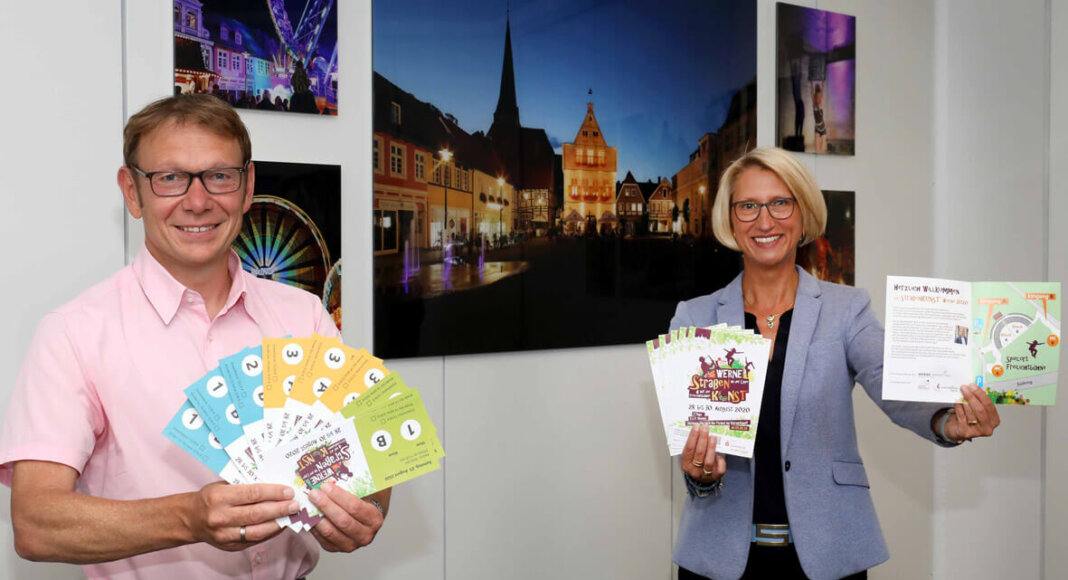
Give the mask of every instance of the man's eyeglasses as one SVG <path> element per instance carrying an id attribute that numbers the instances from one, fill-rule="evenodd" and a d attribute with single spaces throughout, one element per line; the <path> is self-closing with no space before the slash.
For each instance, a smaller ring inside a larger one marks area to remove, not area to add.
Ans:
<path id="1" fill-rule="evenodd" d="M 735 217 L 742 222 L 751 222 L 757 220 L 762 208 L 766 207 L 770 216 L 775 219 L 782 220 L 789 218 L 793 214 L 796 204 L 796 200 L 792 198 L 778 198 L 765 203 L 760 203 L 753 201 L 747 201 L 735 202 L 731 204 Z"/>
<path id="2" fill-rule="evenodd" d="M 167 171 L 145 172 L 135 166 L 130 166 L 135 172 L 149 180 L 150 186 L 154 194 L 160 197 L 175 197 L 184 195 L 195 178 L 199 179 L 208 193 L 219 195 L 235 192 L 241 188 L 243 181 L 243 174 L 247 171 L 248 161 L 241 167 L 228 167 L 208 169 L 197 173 L 181 171 Z"/>

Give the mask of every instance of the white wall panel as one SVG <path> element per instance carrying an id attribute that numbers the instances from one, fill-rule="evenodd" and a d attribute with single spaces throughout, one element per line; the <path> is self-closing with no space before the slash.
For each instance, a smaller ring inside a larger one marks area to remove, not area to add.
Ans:
<path id="1" fill-rule="evenodd" d="M 122 52 L 121 1 L 68 3 L 60 18 L 53 10 L 32 2 L 5 3 L 0 21 L 0 54 L 4 54 L 5 89 L 0 94 L 0 173 L 7 210 L 0 240 L 6 251 L 2 294 L 4 332 L 0 346 L 0 368 L 6 369 L 0 385 L 0 412 L 4 412 L 29 339 L 42 315 L 71 299 L 91 284 L 102 280 L 123 265 L 122 198 L 115 184 L 115 172 L 121 160 L 122 94 Z M 8 488 L 0 490 L 0 577 L 16 579 L 81 577 L 80 570 L 72 565 L 36 565 L 21 560 L 13 550 Z"/>
<path id="2" fill-rule="evenodd" d="M 1048 280 L 1062 282 L 1062 291 L 1068 287 L 1068 0 L 1051 0 L 1049 72 L 1050 76 L 1049 171 Z M 1046 410 L 1044 449 L 1045 480 L 1044 485 L 1044 578 L 1051 580 L 1068 576 L 1068 494 L 1064 493 L 1068 486 L 1068 380 L 1061 374 L 1059 404 Z M 1066 375 L 1065 358 L 1063 348 L 1060 367 Z M 1062 322 L 1068 311 L 1062 305 Z"/>
<path id="3" fill-rule="evenodd" d="M 447 472 L 447 459 L 438 471 L 394 487 L 388 518 L 373 543 L 353 554 L 335 554 L 323 552 L 314 576 L 325 578 L 358 578 L 362 580 L 441 579 L 445 568 L 445 477 Z M 443 363 L 441 357 L 387 361 L 388 368 L 401 376 L 409 387 L 418 389 L 447 454 L 450 448 L 446 435 L 446 424 L 444 412 Z"/>
<path id="4" fill-rule="evenodd" d="M 931 55 L 934 39 L 932 3 L 925 1 L 886 2 L 846 0 L 795 3 L 857 17 L 856 156 L 802 155 L 823 189 L 856 191 L 856 285 L 869 291 L 876 314 L 883 319 L 885 276 L 896 274 L 930 275 L 932 150 L 933 66 Z M 890 560 L 871 571 L 870 578 L 922 578 L 928 576 L 932 563 L 930 516 L 932 508 L 932 445 L 891 423 L 859 387 L 854 396 L 859 445 L 871 480 L 872 494 L 890 553 Z M 771 42 L 768 58 L 774 60 L 774 2 L 768 2 L 769 22 L 761 23 L 761 41 Z M 761 87 L 773 91 L 770 81 Z"/>
<path id="5" fill-rule="evenodd" d="M 1032 0 L 1009 3 L 986 0 L 970 2 L 936 1 L 936 113 L 939 123 L 936 137 L 934 251 L 936 276 L 976 280 L 1042 280 L 1046 271 L 1046 222 L 1045 167 L 1048 86 L 1046 1 Z M 1018 577 L 1035 579 L 1041 574 L 1042 409 L 1002 407 L 1003 423 L 993 440 L 976 441 L 960 449 L 935 453 L 934 577 L 961 575 L 982 578 Z M 1013 547 L 1011 559 L 995 548 L 1007 542 Z"/>
<path id="6" fill-rule="evenodd" d="M 446 359 L 445 412 L 447 445 L 446 500 L 446 580 L 577 578 L 664 579 L 670 577 L 670 469 L 644 345 L 458 357 Z"/>

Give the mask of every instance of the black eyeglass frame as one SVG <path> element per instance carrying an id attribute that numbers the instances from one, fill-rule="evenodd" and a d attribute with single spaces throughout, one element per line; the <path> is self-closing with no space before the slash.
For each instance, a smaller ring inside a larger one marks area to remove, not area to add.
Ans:
<path id="1" fill-rule="evenodd" d="M 134 171 L 148 180 L 150 186 L 150 190 L 158 197 L 170 198 L 183 196 L 187 193 L 192 184 L 195 179 L 199 179 L 207 193 L 214 195 L 225 195 L 239 191 L 244 184 L 246 174 L 248 170 L 248 166 L 251 160 L 247 160 L 242 167 L 218 167 L 206 169 L 196 173 L 185 171 L 166 170 L 150 172 L 146 172 L 133 165 L 127 165 Z M 240 177 L 237 185 L 234 189 L 227 191 L 212 191 L 203 179 L 203 175 L 210 172 L 222 170 L 233 170 L 237 171 Z M 153 181 L 153 176 L 162 174 L 172 174 L 187 175 L 189 179 L 184 190 L 180 193 L 166 194 L 161 194 L 156 191 Z"/>
<path id="2" fill-rule="evenodd" d="M 765 203 L 760 203 L 753 201 L 746 201 L 732 202 L 730 205 L 735 218 L 744 223 L 749 223 L 758 220 L 763 209 L 767 208 L 770 217 L 776 220 L 780 221 L 788 219 L 792 216 L 799 202 L 794 198 L 783 197 L 775 199 Z M 745 219 L 740 216 L 737 207 L 744 204 L 755 204 L 757 208 L 756 214 L 750 219 Z M 772 212 L 771 205 L 780 202 L 786 202 L 790 209 L 789 213 L 782 217 L 778 217 Z"/>

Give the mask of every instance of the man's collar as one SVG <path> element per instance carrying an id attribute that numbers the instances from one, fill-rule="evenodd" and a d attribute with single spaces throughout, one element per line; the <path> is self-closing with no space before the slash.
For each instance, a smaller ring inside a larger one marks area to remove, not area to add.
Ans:
<path id="1" fill-rule="evenodd" d="M 143 245 L 131 264 L 134 273 L 139 282 L 146 297 L 164 323 L 168 326 L 175 316 L 184 297 L 192 291 L 176 280 Z M 240 264 L 240 260 L 236 253 L 231 250 L 228 257 L 228 268 L 232 282 L 226 301 L 219 314 L 227 312 L 244 297 L 247 291 L 247 280 Z M 250 316 L 255 320 L 256 316 L 250 311 Z"/>
<path id="2" fill-rule="evenodd" d="M 255 322 L 259 323 L 260 321 L 245 299 L 248 291 L 248 278 L 251 276 L 245 272 L 241 267 L 240 257 L 231 249 L 228 256 L 228 268 L 231 280 L 231 287 L 226 301 L 220 313 L 223 314 L 227 312 L 236 305 L 239 301 L 243 303 L 246 311 Z"/>

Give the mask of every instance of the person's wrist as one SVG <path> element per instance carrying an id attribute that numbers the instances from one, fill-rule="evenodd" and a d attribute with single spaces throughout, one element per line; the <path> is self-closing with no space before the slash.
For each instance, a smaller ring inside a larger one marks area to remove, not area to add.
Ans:
<path id="1" fill-rule="evenodd" d="M 946 430 L 948 422 L 952 419 L 953 414 L 951 406 L 940 411 L 941 416 L 937 417 L 936 426 L 934 430 L 936 437 L 942 444 L 951 446 L 958 445 L 962 442 L 952 438 L 947 435 Z"/>
<path id="2" fill-rule="evenodd" d="M 687 473 L 683 472 L 686 483 L 692 494 L 697 497 L 706 497 L 710 495 L 718 496 L 724 486 L 722 477 L 710 482 L 704 482 L 692 477 Z"/>
<path id="3" fill-rule="evenodd" d="M 202 541 L 197 535 L 194 522 L 201 500 L 198 492 L 189 492 L 171 497 L 177 500 L 175 508 L 172 513 L 175 513 L 181 524 L 181 535 L 180 540 L 185 544 L 190 544 Z"/>
<path id="4" fill-rule="evenodd" d="M 383 506 L 377 499 L 368 496 L 361 499 L 373 505 L 379 512 L 384 520 L 385 512 Z"/>

